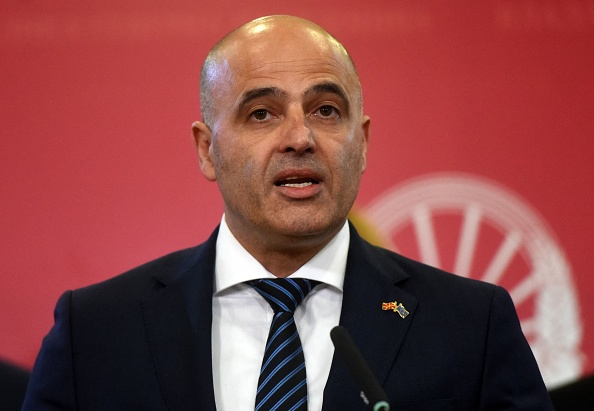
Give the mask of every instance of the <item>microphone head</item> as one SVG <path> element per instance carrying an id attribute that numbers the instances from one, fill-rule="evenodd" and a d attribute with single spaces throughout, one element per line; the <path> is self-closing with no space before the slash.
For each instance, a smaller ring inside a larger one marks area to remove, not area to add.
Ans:
<path id="1" fill-rule="evenodd" d="M 361 397 L 366 404 L 372 407 L 373 411 L 389 411 L 390 409 L 388 398 L 360 352 L 353 341 L 347 330 L 341 326 L 336 326 L 330 332 L 330 336 L 337 352 L 349 371 L 355 383 L 361 391 Z"/>

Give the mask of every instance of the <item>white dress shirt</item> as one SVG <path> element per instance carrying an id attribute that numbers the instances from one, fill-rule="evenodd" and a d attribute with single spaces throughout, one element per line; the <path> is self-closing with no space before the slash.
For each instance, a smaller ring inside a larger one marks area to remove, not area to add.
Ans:
<path id="1" fill-rule="evenodd" d="M 273 315 L 272 308 L 246 281 L 262 278 L 276 278 L 243 248 L 230 231 L 223 216 L 216 244 L 215 287 L 213 298 L 212 355 L 214 387 L 217 411 L 254 411 L 256 391 L 265 345 Z M 292 275 L 293 278 L 306 278 L 322 282 L 313 289 L 299 306 L 294 315 L 297 328 L 302 342 L 306 366 L 308 390 L 308 411 L 320 411 L 322 407 L 323 391 L 329 375 L 334 348 L 328 332 L 339 323 L 343 295 L 342 291 L 349 243 L 349 230 L 346 222 L 338 234 L 315 256 Z"/>

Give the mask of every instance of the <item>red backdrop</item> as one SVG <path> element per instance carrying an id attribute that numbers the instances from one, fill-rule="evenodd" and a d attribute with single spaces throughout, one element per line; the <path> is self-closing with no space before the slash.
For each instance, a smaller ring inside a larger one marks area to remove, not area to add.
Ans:
<path id="1" fill-rule="evenodd" d="M 562 279 L 572 300 L 550 298 L 548 317 L 571 310 L 575 324 L 576 365 L 562 380 L 594 371 L 594 322 L 592 260 L 594 161 L 594 0 L 499 0 L 487 2 L 376 1 L 364 6 L 360 1 L 245 2 L 233 1 L 142 1 L 66 2 L 6 0 L 0 6 L 0 161 L 2 184 L 0 207 L 0 325 L 0 356 L 30 368 L 51 323 L 54 304 L 62 291 L 100 281 L 162 254 L 202 242 L 220 220 L 222 205 L 216 186 L 201 178 L 189 127 L 199 116 L 198 81 L 200 65 L 210 46 L 231 29 L 255 17 L 270 14 L 293 14 L 314 20 L 338 37 L 349 49 L 357 65 L 364 89 L 365 110 L 372 118 L 369 163 L 356 207 L 373 226 L 372 207 L 394 188 L 433 173 L 458 173 L 494 185 L 518 199 L 544 226 L 568 264 L 570 274 Z M 441 243 L 440 256 L 455 252 Z M 400 251 L 415 254 L 412 246 Z M 444 227 L 462 225 L 449 221 Z"/>

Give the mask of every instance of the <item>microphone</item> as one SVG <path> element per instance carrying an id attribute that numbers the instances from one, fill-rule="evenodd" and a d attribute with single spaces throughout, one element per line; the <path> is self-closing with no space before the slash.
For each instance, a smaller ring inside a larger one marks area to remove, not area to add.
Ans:
<path id="1" fill-rule="evenodd" d="M 360 395 L 364 402 L 374 411 L 389 411 L 390 407 L 387 397 L 376 378 L 371 371 L 368 365 L 345 328 L 341 326 L 336 326 L 330 332 L 330 336 L 337 352 L 344 362 L 356 384 L 361 391 Z"/>

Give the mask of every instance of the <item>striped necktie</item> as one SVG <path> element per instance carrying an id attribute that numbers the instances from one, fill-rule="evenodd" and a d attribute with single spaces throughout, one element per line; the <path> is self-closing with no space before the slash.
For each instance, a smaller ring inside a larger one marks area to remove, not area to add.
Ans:
<path id="1" fill-rule="evenodd" d="M 257 390 L 255 411 L 307 411 L 307 389 L 305 363 L 302 346 L 294 320 L 294 311 L 305 297 L 319 282 L 300 278 L 293 279 L 285 278 L 255 280 L 249 283 L 259 294 L 263 296 L 273 309 L 274 315 L 266 344 Z"/>

